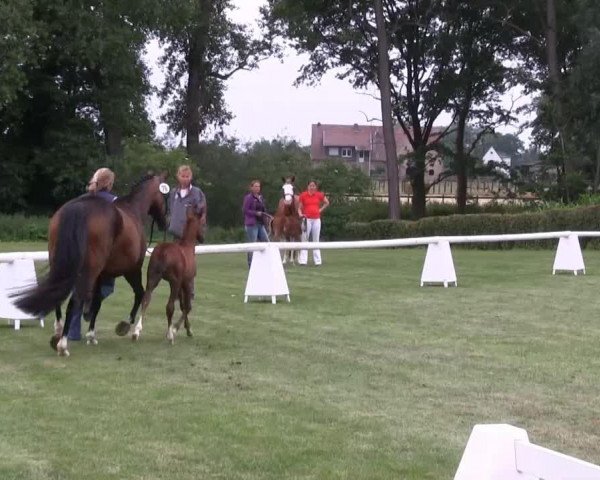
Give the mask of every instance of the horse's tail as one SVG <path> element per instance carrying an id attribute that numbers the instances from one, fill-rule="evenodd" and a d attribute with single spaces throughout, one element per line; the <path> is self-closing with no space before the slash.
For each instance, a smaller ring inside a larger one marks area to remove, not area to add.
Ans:
<path id="1" fill-rule="evenodd" d="M 83 269 L 86 251 L 88 234 L 87 223 L 88 214 L 84 205 L 80 202 L 74 202 L 65 206 L 60 214 L 57 237 L 53 257 L 48 274 L 40 281 L 38 285 L 24 292 L 16 294 L 17 299 L 14 304 L 22 310 L 32 315 L 44 315 L 61 305 L 75 287 L 76 283 L 82 280 L 78 278 Z"/>

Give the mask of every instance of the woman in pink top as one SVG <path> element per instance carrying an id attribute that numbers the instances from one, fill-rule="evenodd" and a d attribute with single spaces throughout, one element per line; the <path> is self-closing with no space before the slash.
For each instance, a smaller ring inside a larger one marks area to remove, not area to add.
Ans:
<path id="1" fill-rule="evenodd" d="M 316 181 L 312 180 L 308 182 L 307 190 L 300 194 L 299 199 L 299 215 L 306 218 L 306 229 L 303 237 L 303 241 L 319 242 L 321 226 L 321 213 L 329 206 L 329 201 L 323 192 L 319 191 Z M 300 250 L 299 265 L 307 265 L 308 259 L 308 254 L 307 250 Z M 315 265 L 321 265 L 322 261 L 320 251 L 321 250 L 313 249 L 313 260 Z"/>

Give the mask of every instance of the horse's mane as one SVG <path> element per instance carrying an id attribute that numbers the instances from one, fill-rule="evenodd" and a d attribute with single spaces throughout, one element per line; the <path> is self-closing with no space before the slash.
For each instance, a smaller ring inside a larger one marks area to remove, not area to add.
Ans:
<path id="1" fill-rule="evenodd" d="M 118 199 L 124 201 L 129 200 L 142 190 L 143 187 L 146 182 L 154 178 L 153 174 L 148 173 L 144 175 L 138 180 L 134 183 L 132 185 L 129 193 L 123 196 Z"/>

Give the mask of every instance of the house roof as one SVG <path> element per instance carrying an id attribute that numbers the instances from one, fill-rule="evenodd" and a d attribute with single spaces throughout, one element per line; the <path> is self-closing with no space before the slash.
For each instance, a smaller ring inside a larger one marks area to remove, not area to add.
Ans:
<path id="1" fill-rule="evenodd" d="M 358 150 L 363 150 L 371 152 L 371 161 L 385 161 L 385 153 L 383 137 L 383 130 L 381 126 L 363 125 L 356 124 L 352 125 L 328 124 L 317 123 L 312 125 L 311 146 L 311 158 L 316 159 L 322 159 L 327 158 L 327 147 L 352 147 Z M 397 126 L 395 130 L 396 146 L 398 155 L 405 154 L 413 150 L 408 139 L 401 127 Z"/>

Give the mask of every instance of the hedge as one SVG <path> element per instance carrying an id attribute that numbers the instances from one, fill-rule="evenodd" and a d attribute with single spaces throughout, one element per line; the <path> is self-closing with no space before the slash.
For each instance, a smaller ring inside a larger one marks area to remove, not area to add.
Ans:
<path id="1" fill-rule="evenodd" d="M 404 238 L 435 236 L 476 235 L 526 233 L 561 231 L 600 231 L 600 206 L 591 206 L 568 209 L 549 210 L 516 214 L 485 214 L 453 215 L 424 218 L 418 221 L 404 221 L 378 220 L 367 223 L 348 223 L 342 238 L 348 240 Z M 537 241 L 497 242 L 464 245 L 468 247 L 482 249 L 508 249 L 516 246 L 530 248 L 556 248 L 557 240 L 538 240 Z M 600 248 L 600 239 L 581 239 L 582 247 Z"/>
<path id="2" fill-rule="evenodd" d="M 322 240 L 356 240 L 402 238 L 433 236 L 473 235 L 546 232 L 553 231 L 600 231 L 600 206 L 590 206 L 574 208 L 564 208 L 512 214 L 478 214 L 435 216 L 424 218 L 418 221 L 406 221 L 376 220 L 369 222 L 348 222 L 347 218 L 353 218 L 349 207 L 344 205 L 332 210 L 332 215 L 325 214 L 323 221 Z M 0 215 L 0 241 L 47 241 L 48 218 L 43 216 Z M 226 229 L 209 225 L 205 243 L 229 243 L 244 242 L 245 236 L 243 228 Z M 523 247 L 532 248 L 556 248 L 556 240 L 536 240 L 538 241 L 496 242 L 464 245 L 471 248 L 487 249 Z M 600 249 L 600 239 L 585 239 L 581 238 L 582 247 Z M 164 235 L 155 231 L 153 241 L 161 241 Z"/>

